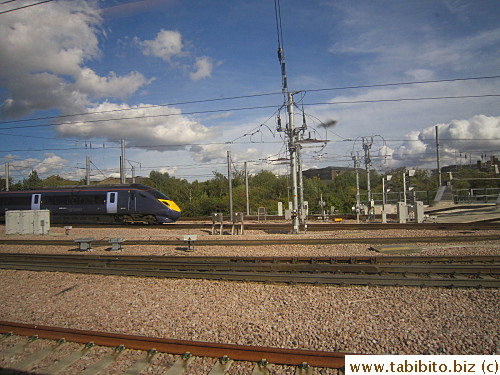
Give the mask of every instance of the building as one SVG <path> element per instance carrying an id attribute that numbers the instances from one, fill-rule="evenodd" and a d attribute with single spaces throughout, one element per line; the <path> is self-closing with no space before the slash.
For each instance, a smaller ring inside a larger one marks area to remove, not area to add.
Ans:
<path id="1" fill-rule="evenodd" d="M 456 172 L 460 170 L 478 170 L 492 174 L 499 174 L 500 164 L 498 157 L 491 155 L 489 160 L 484 161 L 486 157 L 482 158 L 475 163 L 470 162 L 457 165 L 452 165 L 446 166 L 441 168 L 441 172 L 444 173 L 452 172 Z"/>
<path id="2" fill-rule="evenodd" d="M 323 182 L 334 182 L 335 178 L 343 173 L 348 172 L 355 172 L 355 169 L 351 167 L 336 167 L 331 166 L 323 168 L 315 169 L 310 169 L 303 171 L 303 176 L 307 178 L 311 178 L 315 177 L 319 178 Z"/>

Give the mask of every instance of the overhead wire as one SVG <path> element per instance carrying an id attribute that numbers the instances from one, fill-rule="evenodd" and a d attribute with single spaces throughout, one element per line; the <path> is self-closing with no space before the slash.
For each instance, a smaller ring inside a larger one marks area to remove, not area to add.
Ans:
<path id="1" fill-rule="evenodd" d="M 0 15 L 24 9 L 39 5 L 47 3 L 54 1 L 55 0 L 45 0 L 37 3 L 35 3 L 23 6 L 4 11 L 0 11 Z"/>
<path id="2" fill-rule="evenodd" d="M 112 113 L 145 109 L 187 105 L 223 101 L 255 98 L 276 95 L 280 95 L 280 92 L 263 93 L 246 95 L 233 96 L 224 98 L 210 98 L 197 100 L 185 101 L 161 104 L 153 104 L 128 108 L 123 108 L 108 110 L 89 112 L 84 112 L 54 116 L 34 117 L 25 119 L 11 120 L 6 120 L 0 121 L 0 124 L 13 124 L 23 122 L 58 119 L 81 116 L 90 116 L 108 113 Z M 399 86 L 406 85 L 424 84 L 450 82 L 489 79 L 495 79 L 500 78 L 500 74 L 493 76 L 489 76 L 443 79 L 444 80 L 421 81 L 406 82 L 386 83 L 369 85 L 347 86 L 325 88 L 313 89 L 305 89 L 300 91 L 305 93 L 312 92 L 354 89 Z M 193 114 L 211 113 L 210 111 L 198 111 Z M 306 104 L 310 105 L 331 104 L 329 103 Z M 353 102 L 344 102 L 350 104 Z"/>
<path id="3" fill-rule="evenodd" d="M 484 76 L 472 77 L 458 78 L 435 80 L 417 81 L 413 81 L 390 83 L 377 84 L 365 85 L 360 85 L 328 88 L 308 89 L 303 91 L 310 92 L 330 91 L 339 90 L 355 89 L 368 88 L 388 87 L 395 86 L 411 85 L 424 84 L 439 83 L 452 82 L 456 82 L 474 80 L 492 79 L 496 79 L 500 78 L 500 75 L 495 75 L 491 76 Z"/>
<path id="4" fill-rule="evenodd" d="M 80 121 L 76 121 L 30 125 L 4 127 L 0 127 L 0 129 L 6 130 L 11 129 L 20 129 L 46 127 L 68 125 L 72 125 L 82 123 L 95 123 L 113 121 L 120 121 L 151 118 L 156 118 L 187 115 L 226 112 L 241 111 L 263 109 L 275 108 L 275 105 L 264 105 L 262 106 L 244 107 L 234 108 L 187 112 L 183 113 L 177 113 L 135 116 L 106 119 L 100 119 Z M 347 104 L 375 103 L 412 101 L 437 100 L 462 99 L 473 98 L 500 97 L 500 94 L 483 94 L 481 95 L 467 95 L 451 96 L 431 97 L 409 98 L 384 99 L 364 100 L 342 101 L 306 103 L 302 103 L 305 106 L 336 105 Z"/>
<path id="5" fill-rule="evenodd" d="M 0 121 L 0 124 L 11 123 L 45 120 L 64 118 L 82 116 L 86 116 L 97 115 L 107 113 L 112 113 L 130 111 L 154 108 L 159 108 L 163 107 L 176 106 L 205 103 L 230 100 L 245 99 L 268 96 L 282 94 L 278 92 L 270 92 L 272 93 L 251 94 L 249 95 L 235 96 L 223 98 L 212 98 L 189 101 L 186 101 L 169 103 L 153 105 L 154 104 L 134 107 L 89 112 L 84 112 L 72 114 L 68 114 L 53 116 L 38 117 L 32 118 L 13 120 L 8 120 Z M 203 111 L 198 113 L 204 113 Z"/>
<path id="6" fill-rule="evenodd" d="M 304 103 L 305 106 L 334 105 L 345 104 L 377 103 L 391 102 L 414 101 L 435 100 L 458 99 L 477 98 L 496 97 L 500 97 L 500 94 L 482 94 L 480 95 L 466 95 L 450 96 L 430 97 L 408 98 L 384 99 L 363 100 L 343 101 L 324 102 L 310 103 Z"/>

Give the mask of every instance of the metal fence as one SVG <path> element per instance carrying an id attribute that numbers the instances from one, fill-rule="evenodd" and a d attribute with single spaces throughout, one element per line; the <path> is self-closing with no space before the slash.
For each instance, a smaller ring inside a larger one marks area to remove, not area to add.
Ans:
<path id="1" fill-rule="evenodd" d="M 500 188 L 476 188 L 474 189 L 460 189 L 454 190 L 454 199 L 455 203 L 463 204 L 480 203 L 495 203 L 498 198 L 500 192 Z"/>
<path id="2" fill-rule="evenodd" d="M 457 189 L 453 190 L 454 203 L 459 204 L 473 204 L 486 203 L 491 204 L 495 203 L 499 196 L 500 192 L 500 188 L 476 188 L 472 189 Z M 407 202 L 420 201 L 427 205 L 431 204 L 436 195 L 436 191 L 409 191 L 406 195 Z M 403 192 L 388 192 L 386 195 L 386 203 L 393 204 L 404 201 L 404 196 Z M 373 193 L 372 196 L 375 204 L 379 205 L 383 203 L 382 197 L 382 193 Z M 366 195 L 361 197 L 362 202 L 366 202 Z"/>
<path id="3" fill-rule="evenodd" d="M 422 201 L 426 205 L 430 205 L 436 195 L 436 191 L 412 191 L 414 190 L 406 192 L 406 201 L 409 203 L 415 201 Z M 391 192 L 386 193 L 386 204 L 395 204 L 404 200 L 404 192 Z M 375 205 L 379 205 L 383 204 L 383 196 L 381 192 L 379 193 L 372 193 L 372 198 Z M 364 200 L 366 203 L 366 196 L 361 196 L 362 201 Z"/>

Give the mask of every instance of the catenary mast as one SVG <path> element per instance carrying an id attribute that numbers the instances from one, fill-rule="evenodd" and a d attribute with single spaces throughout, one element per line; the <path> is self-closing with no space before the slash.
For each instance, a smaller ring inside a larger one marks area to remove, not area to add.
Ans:
<path id="1" fill-rule="evenodd" d="M 282 78 L 282 91 L 284 99 L 284 106 L 286 106 L 288 118 L 285 133 L 288 139 L 288 147 L 290 158 L 290 170 L 292 186 L 292 233 L 299 233 L 299 215 L 300 217 L 298 194 L 298 170 L 299 170 L 298 166 L 300 149 L 300 145 L 298 142 L 298 134 L 300 130 L 295 128 L 294 121 L 294 108 L 293 93 L 289 92 L 286 73 L 286 67 L 283 43 L 280 8 L 279 0 L 275 0 L 275 8 L 278 42 L 278 58 L 280 63 Z"/>

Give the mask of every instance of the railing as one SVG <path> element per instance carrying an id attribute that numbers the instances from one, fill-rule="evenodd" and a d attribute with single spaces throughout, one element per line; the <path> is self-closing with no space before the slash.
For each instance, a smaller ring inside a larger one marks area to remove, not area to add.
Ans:
<path id="1" fill-rule="evenodd" d="M 436 191 L 412 191 L 414 190 L 406 192 L 406 199 L 409 204 L 414 201 L 422 201 L 426 205 L 431 204 L 436 194 Z M 395 204 L 404 200 L 404 192 L 391 192 L 386 193 L 386 200 L 385 200 L 387 204 Z M 381 192 L 372 193 L 372 198 L 374 201 L 375 205 L 381 205 L 383 202 L 383 197 Z M 362 197 L 361 197 L 363 202 L 363 195 Z M 365 199 L 366 202 L 366 196 Z"/>
<path id="2" fill-rule="evenodd" d="M 454 190 L 454 199 L 455 203 L 463 204 L 482 203 L 495 203 L 498 198 L 500 192 L 500 188 L 476 188 L 474 189 L 460 189 Z"/>

